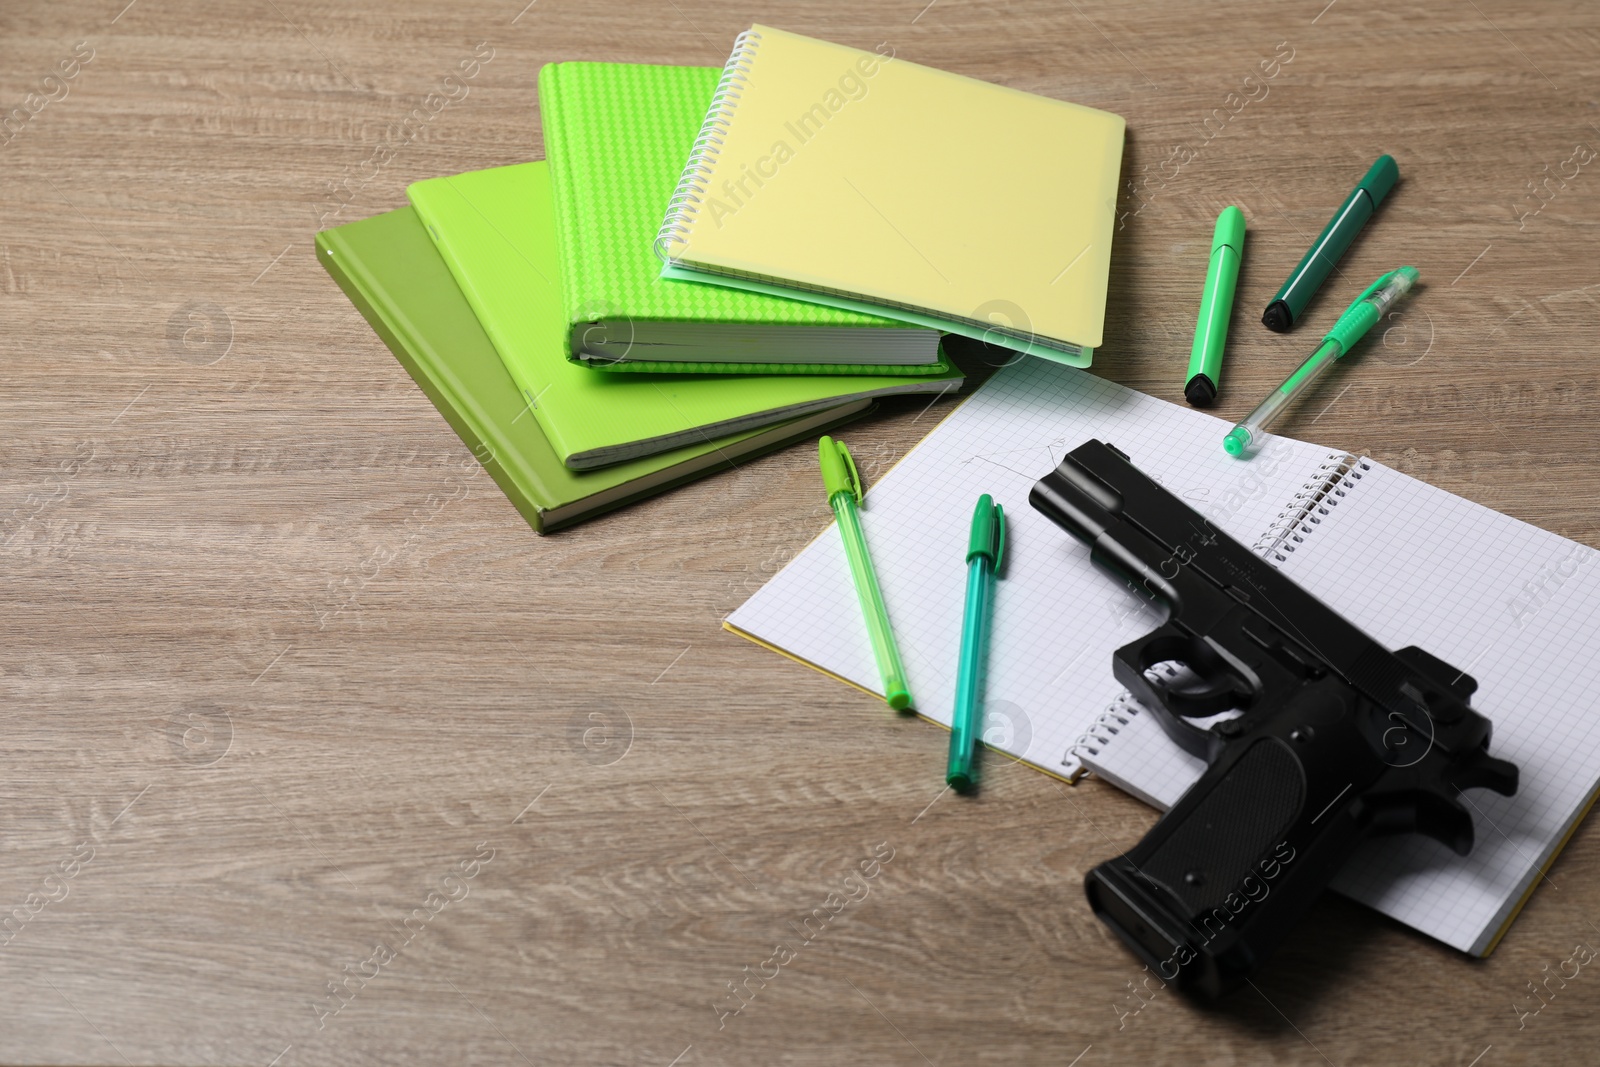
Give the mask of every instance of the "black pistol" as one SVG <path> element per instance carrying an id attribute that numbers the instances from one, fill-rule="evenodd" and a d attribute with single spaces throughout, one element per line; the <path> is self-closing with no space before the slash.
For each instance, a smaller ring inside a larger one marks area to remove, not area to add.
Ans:
<path id="1" fill-rule="evenodd" d="M 1270 955 L 1366 837 L 1383 834 L 1422 832 L 1465 856 L 1474 844 L 1473 820 L 1456 795 L 1469 787 L 1515 794 L 1517 766 L 1487 754 L 1492 724 L 1468 705 L 1476 681 L 1416 646 L 1389 651 L 1165 490 L 1109 444 L 1090 440 L 1072 452 L 1030 492 L 1031 505 L 1091 548 L 1091 559 L 1167 610 L 1163 625 L 1114 653 L 1115 678 L 1151 710 L 1177 745 L 1208 762 L 1208 769 L 1133 849 L 1090 870 L 1084 884 L 1092 910 L 1163 979 L 1200 996 L 1218 997 L 1245 980 Z M 1193 721 L 1231 710 L 1241 713 L 1203 729 Z M 1151 669 L 1178 661 L 1187 671 Z"/>

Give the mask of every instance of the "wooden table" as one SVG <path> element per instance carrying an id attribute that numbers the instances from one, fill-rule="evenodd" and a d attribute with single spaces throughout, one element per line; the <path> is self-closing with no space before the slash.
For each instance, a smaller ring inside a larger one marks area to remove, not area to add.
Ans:
<path id="1" fill-rule="evenodd" d="M 1084 906 L 1083 871 L 1138 839 L 1155 814 L 1099 782 L 1070 788 L 1024 767 L 1001 766 L 977 801 L 937 799 L 946 735 L 721 631 L 719 622 L 826 524 L 811 452 L 797 447 L 566 533 L 535 537 L 314 260 L 313 232 L 401 205 L 408 181 L 542 156 L 535 84 L 542 63 L 572 58 L 720 65 L 736 32 L 760 20 L 1126 115 L 1129 140 L 1101 375 L 1176 401 L 1215 212 L 1236 202 L 1252 228 L 1219 414 L 1240 416 L 1306 348 L 1256 326 L 1254 316 L 1371 159 L 1392 151 L 1405 177 L 1331 285 L 1330 305 L 1385 268 L 1415 262 L 1427 284 L 1356 367 L 1300 409 L 1287 431 L 1355 451 L 1587 544 L 1600 544 L 1600 373 L 1597 368 L 1600 10 L 1584 4 L 1302 2 L 1198 8 L 1168 0 L 765 4 L 244 0 L 13 0 L 0 9 L 0 111 L 18 108 L 0 134 L 0 426 L 0 684 L 5 774 L 0 821 L 0 1058 L 7 1062 L 279 1064 L 433 1062 L 668 1064 L 1579 1063 L 1595 1060 L 1600 980 L 1584 972 L 1520 1027 L 1512 1005 L 1580 942 L 1600 942 L 1600 837 L 1583 826 L 1492 959 L 1475 962 L 1353 904 L 1329 898 L 1250 991 L 1217 1009 L 1129 991 L 1140 970 Z M 948 405 L 896 408 L 850 433 L 878 473 L 925 434 Z M 871 890 L 780 966 L 767 962 L 854 869 L 879 858 Z M 467 94 L 434 114 L 426 99 L 475 56 Z"/>

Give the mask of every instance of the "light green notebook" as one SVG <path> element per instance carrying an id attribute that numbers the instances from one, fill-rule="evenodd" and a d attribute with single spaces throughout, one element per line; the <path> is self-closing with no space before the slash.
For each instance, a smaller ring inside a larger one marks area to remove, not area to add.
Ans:
<path id="1" fill-rule="evenodd" d="M 567 360 L 562 340 L 566 327 L 561 303 L 554 220 L 546 163 L 534 162 L 418 182 L 407 193 L 463 292 L 533 410 L 545 435 L 568 468 L 589 470 L 780 422 L 854 400 L 895 394 L 948 392 L 960 387 L 962 375 L 953 369 L 934 377 L 603 374 Z"/>
<path id="2" fill-rule="evenodd" d="M 539 76 L 540 111 L 556 209 L 569 347 L 574 359 L 605 369 L 685 372 L 919 374 L 940 373 L 939 332 L 870 313 L 837 310 L 801 300 L 735 291 L 720 286 L 662 280 L 653 245 L 661 219 L 692 149 L 721 72 L 714 68 L 576 62 L 545 65 Z"/>
<path id="3" fill-rule="evenodd" d="M 593 472 L 577 473 L 564 466 L 529 413 L 515 385 L 412 208 L 408 207 L 317 233 L 318 259 L 527 521 L 543 534 L 698 477 L 734 466 L 742 459 L 812 435 L 871 407 L 871 401 L 859 401 L 763 429 L 701 443 Z"/>

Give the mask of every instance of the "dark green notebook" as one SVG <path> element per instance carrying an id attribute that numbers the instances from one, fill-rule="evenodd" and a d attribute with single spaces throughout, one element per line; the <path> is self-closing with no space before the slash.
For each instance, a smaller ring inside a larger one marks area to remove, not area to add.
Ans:
<path id="1" fill-rule="evenodd" d="M 543 534 L 734 464 L 739 460 L 808 437 L 871 408 L 870 400 L 858 400 L 759 430 L 716 439 L 591 472 L 568 470 L 549 444 L 413 209 L 409 207 L 317 233 L 318 257 L 341 288 L 533 528 Z"/>
<path id="2" fill-rule="evenodd" d="M 938 331 L 879 316 L 703 283 L 662 280 L 655 245 L 661 221 L 676 190 L 722 73 L 718 68 L 582 62 L 547 64 L 538 77 L 540 112 L 556 210 L 571 358 L 601 369 L 713 373 L 929 375 L 948 369 L 941 361 Z"/>

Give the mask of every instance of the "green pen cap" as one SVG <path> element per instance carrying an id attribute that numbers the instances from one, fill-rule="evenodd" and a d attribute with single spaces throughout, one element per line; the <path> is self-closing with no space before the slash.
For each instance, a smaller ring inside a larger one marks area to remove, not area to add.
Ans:
<path id="1" fill-rule="evenodd" d="M 969 564 L 975 557 L 982 556 L 987 559 L 992 569 L 997 570 L 1001 567 L 1005 541 L 1005 524 L 1003 506 L 994 503 L 990 495 L 984 493 L 977 502 L 971 524 L 968 549 L 965 559 Z"/>
<path id="2" fill-rule="evenodd" d="M 838 492 L 847 492 L 855 502 L 859 503 L 863 496 L 859 474 L 849 450 L 844 443 L 829 436 L 822 436 L 819 443 L 819 460 L 825 488 L 830 502 Z"/>
<path id="3" fill-rule="evenodd" d="M 1216 223 L 1185 384 L 1185 398 L 1196 407 L 1209 406 L 1216 397 L 1220 380 L 1220 371 L 1236 289 L 1246 229 L 1245 216 L 1237 206 L 1227 206 L 1219 215 Z"/>
<path id="4" fill-rule="evenodd" d="M 1398 167 L 1392 156 L 1385 154 L 1376 160 L 1356 187 L 1365 190 L 1372 202 L 1374 208 L 1382 202 L 1398 181 L 1399 176 Z"/>
<path id="5" fill-rule="evenodd" d="M 1242 211 L 1236 206 L 1229 205 L 1219 214 L 1214 230 L 1212 246 L 1213 254 L 1222 246 L 1227 246 L 1237 251 L 1241 251 L 1246 231 L 1246 222 Z"/>

